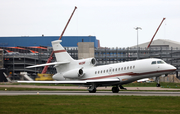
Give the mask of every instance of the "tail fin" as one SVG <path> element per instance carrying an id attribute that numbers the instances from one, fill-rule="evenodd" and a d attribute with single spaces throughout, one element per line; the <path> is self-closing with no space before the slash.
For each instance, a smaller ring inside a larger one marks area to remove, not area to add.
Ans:
<path id="1" fill-rule="evenodd" d="M 55 41 L 50 42 L 52 43 L 53 50 L 56 58 L 57 63 L 58 62 L 60 62 L 71 61 L 69 62 L 75 61 L 73 59 L 62 46 L 62 45 L 59 43 L 63 41 L 61 40 L 57 40 Z"/>

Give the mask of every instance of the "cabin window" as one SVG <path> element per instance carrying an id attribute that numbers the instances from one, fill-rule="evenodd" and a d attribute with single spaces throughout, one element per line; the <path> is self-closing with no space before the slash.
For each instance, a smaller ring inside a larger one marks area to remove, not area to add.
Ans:
<path id="1" fill-rule="evenodd" d="M 162 61 L 157 61 L 157 64 L 164 64 L 164 62 Z"/>
<path id="2" fill-rule="evenodd" d="M 112 69 L 112 72 L 114 72 L 114 69 Z"/>
<path id="3" fill-rule="evenodd" d="M 156 61 L 152 61 L 151 65 L 152 64 L 156 64 Z"/>
<path id="4" fill-rule="evenodd" d="M 97 74 L 97 71 L 95 71 L 95 74 Z"/>
<path id="5" fill-rule="evenodd" d="M 111 69 L 109 69 L 109 72 L 111 72 Z"/>
<path id="6" fill-rule="evenodd" d="M 117 71 L 117 68 L 114 70 Z"/>
<path id="7" fill-rule="evenodd" d="M 104 72 L 105 74 L 105 69 Z"/>
<path id="8" fill-rule="evenodd" d="M 108 70 L 105 71 L 108 73 Z"/>
<path id="9" fill-rule="evenodd" d="M 102 74 L 102 69 L 101 72 Z"/>
<path id="10" fill-rule="evenodd" d="M 132 66 L 130 66 L 130 69 L 132 69 Z"/>
<path id="11" fill-rule="evenodd" d="M 129 70 L 129 67 L 127 67 L 127 70 Z"/>
<path id="12" fill-rule="evenodd" d="M 98 73 L 99 75 L 99 70 Z"/>
<path id="13" fill-rule="evenodd" d="M 133 66 L 133 70 L 135 67 L 136 66 Z"/>
<path id="14" fill-rule="evenodd" d="M 118 68 L 118 71 L 120 71 L 120 68 Z"/>
<path id="15" fill-rule="evenodd" d="M 120 69 L 123 70 L 123 67 Z"/>
<path id="16" fill-rule="evenodd" d="M 124 67 L 124 70 L 126 70 L 126 67 Z"/>

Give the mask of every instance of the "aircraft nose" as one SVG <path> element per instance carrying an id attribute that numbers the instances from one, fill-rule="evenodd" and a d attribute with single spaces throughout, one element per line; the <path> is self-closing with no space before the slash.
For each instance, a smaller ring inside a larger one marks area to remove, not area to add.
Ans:
<path id="1" fill-rule="evenodd" d="M 171 69 L 175 71 L 176 71 L 176 67 L 175 67 L 171 65 Z"/>

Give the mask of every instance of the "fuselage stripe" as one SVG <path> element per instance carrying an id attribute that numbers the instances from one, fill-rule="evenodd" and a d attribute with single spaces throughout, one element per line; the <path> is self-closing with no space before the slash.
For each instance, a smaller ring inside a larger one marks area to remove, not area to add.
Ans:
<path id="1" fill-rule="evenodd" d="M 144 75 L 157 73 L 166 72 L 171 72 L 177 70 L 175 69 L 170 69 L 172 70 L 168 70 L 154 71 L 150 72 L 138 73 L 133 73 L 133 72 L 118 74 L 111 75 L 96 77 L 92 78 L 82 79 L 83 80 L 90 80 L 99 79 L 110 78 L 115 77 L 128 75 L 131 76 L 137 76 Z"/>

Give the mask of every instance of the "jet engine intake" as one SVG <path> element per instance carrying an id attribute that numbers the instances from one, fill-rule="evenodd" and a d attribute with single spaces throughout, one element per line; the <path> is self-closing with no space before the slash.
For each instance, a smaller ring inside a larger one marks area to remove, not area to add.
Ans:
<path id="1" fill-rule="evenodd" d="M 63 75 L 64 78 L 70 78 L 75 79 L 83 77 L 85 74 L 82 68 L 80 69 L 76 69 L 65 72 Z"/>

